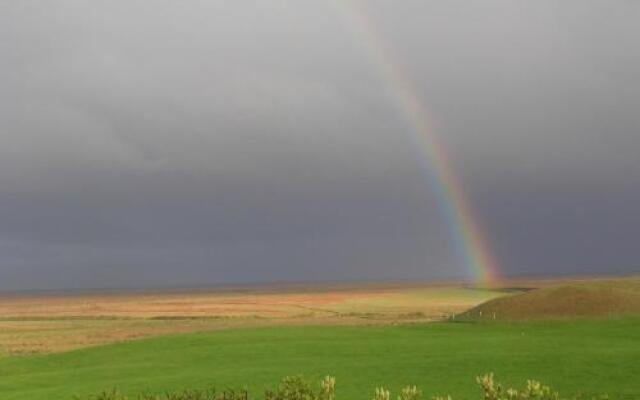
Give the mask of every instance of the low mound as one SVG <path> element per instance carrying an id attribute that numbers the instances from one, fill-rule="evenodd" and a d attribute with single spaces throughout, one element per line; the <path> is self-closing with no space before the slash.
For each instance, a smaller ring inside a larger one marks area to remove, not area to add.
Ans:
<path id="1" fill-rule="evenodd" d="M 640 279 L 631 279 L 592 281 L 560 286 L 546 287 L 511 296 L 494 299 L 480 305 L 460 315 L 455 319 L 468 320 L 511 320 L 548 319 L 578 317 L 601 317 L 640 314 Z"/>

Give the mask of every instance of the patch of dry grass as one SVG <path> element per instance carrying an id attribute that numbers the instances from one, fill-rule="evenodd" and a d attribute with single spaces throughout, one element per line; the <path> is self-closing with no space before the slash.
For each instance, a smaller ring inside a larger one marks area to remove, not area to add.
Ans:
<path id="1" fill-rule="evenodd" d="M 8 355 L 55 352 L 151 336 L 213 330 L 237 327 L 314 324 L 380 324 L 418 322 L 438 320 L 463 312 L 486 301 L 512 293 L 507 287 L 538 287 L 548 285 L 547 281 L 504 282 L 502 287 L 476 288 L 458 284 L 380 284 L 268 287 L 248 289 L 236 288 L 232 290 L 137 293 L 42 295 L 0 297 L 0 357 Z"/>
<path id="2" fill-rule="evenodd" d="M 234 327 L 303 324 L 364 324 L 435 320 L 466 309 L 502 294 L 498 291 L 471 290 L 461 285 L 436 286 L 430 285 L 353 285 L 348 286 L 299 287 L 210 292 L 200 291 L 184 292 L 27 296 L 0 297 L 0 354 L 21 354 L 54 352 L 150 336 L 222 329 Z"/>

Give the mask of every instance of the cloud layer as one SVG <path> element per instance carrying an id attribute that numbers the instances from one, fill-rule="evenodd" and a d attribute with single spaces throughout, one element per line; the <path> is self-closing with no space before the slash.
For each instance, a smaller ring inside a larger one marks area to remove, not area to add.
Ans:
<path id="1" fill-rule="evenodd" d="M 267 2 L 171 1 L 63 1 L 37 2 L 9 0 L 0 7 L 0 290 L 48 288 L 162 286 L 288 280 L 463 278 L 468 272 L 455 256 L 434 195 L 408 126 L 367 52 L 344 18 L 350 11 L 338 2 L 286 1 Z M 506 274 L 638 272 L 634 238 L 640 237 L 640 89 L 639 6 L 630 1 L 598 2 L 494 1 L 363 2 L 381 35 L 390 43 L 424 101 L 487 228 Z"/>

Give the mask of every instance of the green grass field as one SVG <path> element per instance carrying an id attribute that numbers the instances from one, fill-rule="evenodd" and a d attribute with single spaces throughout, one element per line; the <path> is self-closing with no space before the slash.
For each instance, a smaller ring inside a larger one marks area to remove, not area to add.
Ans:
<path id="1" fill-rule="evenodd" d="M 5 400 L 38 400 L 71 399 L 74 394 L 87 395 L 108 388 L 117 387 L 129 395 L 144 391 L 161 392 L 169 389 L 204 388 L 214 384 L 218 389 L 247 387 L 252 394 L 261 394 L 264 389 L 277 383 L 283 376 L 297 374 L 316 380 L 329 373 L 338 378 L 337 394 L 339 399 L 368 400 L 376 385 L 384 385 L 396 390 L 405 384 L 416 384 L 424 390 L 426 396 L 450 393 L 455 399 L 480 398 L 474 380 L 476 375 L 493 371 L 504 384 L 520 386 L 526 378 L 535 378 L 551 385 L 567 396 L 579 393 L 592 394 L 606 392 L 614 399 L 640 399 L 640 318 L 621 319 L 535 322 L 438 323 L 394 326 L 326 326 L 253 328 L 161 337 L 55 354 L 0 358 L 0 399 Z"/>

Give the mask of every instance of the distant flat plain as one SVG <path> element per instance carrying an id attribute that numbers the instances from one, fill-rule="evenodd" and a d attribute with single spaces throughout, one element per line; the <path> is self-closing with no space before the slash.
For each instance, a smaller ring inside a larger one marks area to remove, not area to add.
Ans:
<path id="1" fill-rule="evenodd" d="M 0 296 L 0 356 L 57 352 L 103 344 L 160 335 L 207 331 L 227 328 L 284 325 L 324 325 L 387 324 L 433 321 L 449 318 L 488 300 L 530 288 L 535 288 L 560 282 L 543 280 L 520 280 L 507 282 L 489 287 L 481 287 L 458 283 L 379 283 L 242 287 L 222 289 L 175 290 L 150 292 L 30 294 Z"/>

